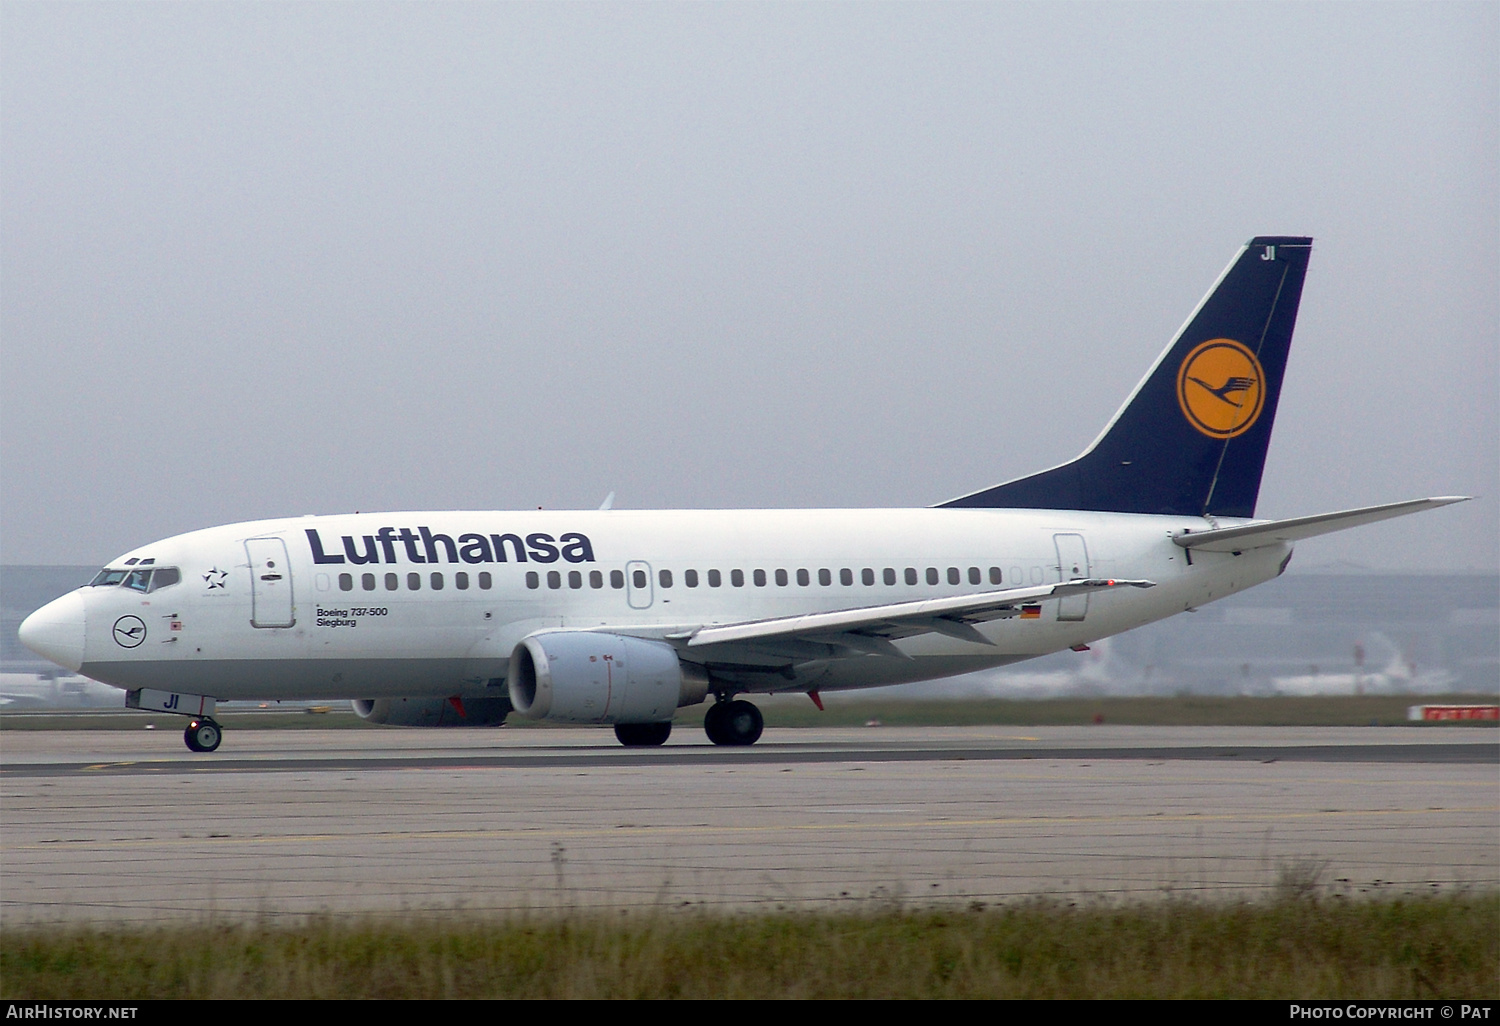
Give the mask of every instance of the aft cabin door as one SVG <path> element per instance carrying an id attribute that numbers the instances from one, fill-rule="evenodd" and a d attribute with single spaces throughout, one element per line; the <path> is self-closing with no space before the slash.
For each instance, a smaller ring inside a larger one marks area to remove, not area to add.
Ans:
<path id="1" fill-rule="evenodd" d="M 252 626 L 259 628 L 285 628 L 295 625 L 292 580 L 285 543 L 279 538 L 248 539 L 245 543 L 250 565 L 252 592 Z"/>
<path id="2" fill-rule="evenodd" d="M 1055 534 L 1054 538 L 1058 561 L 1059 582 L 1089 578 L 1089 564 L 1087 550 L 1083 536 L 1078 534 Z M 1084 621 L 1086 614 L 1089 595 L 1083 594 L 1059 599 L 1057 617 L 1058 621 Z"/>

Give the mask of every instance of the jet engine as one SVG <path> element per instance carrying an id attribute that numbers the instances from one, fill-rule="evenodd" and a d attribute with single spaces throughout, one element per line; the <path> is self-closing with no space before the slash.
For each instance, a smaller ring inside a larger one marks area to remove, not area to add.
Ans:
<path id="1" fill-rule="evenodd" d="M 702 703 L 709 687 L 706 672 L 700 667 L 680 661 L 675 649 L 666 642 L 588 631 L 546 631 L 527 636 L 514 649 L 509 663 L 508 686 L 511 703 L 517 713 L 531 719 L 581 723 L 641 724 L 670 721 L 677 707 Z"/>
<path id="2" fill-rule="evenodd" d="M 505 697 L 459 699 L 456 708 L 454 700 L 446 698 L 417 697 L 407 698 L 353 700 L 352 704 L 355 712 L 360 718 L 371 723 L 395 726 L 430 727 L 502 726 L 511 708 L 511 702 Z"/>

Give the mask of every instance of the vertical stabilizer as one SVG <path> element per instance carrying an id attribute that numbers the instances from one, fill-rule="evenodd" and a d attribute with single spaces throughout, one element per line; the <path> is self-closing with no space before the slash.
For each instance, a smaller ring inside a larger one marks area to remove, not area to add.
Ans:
<path id="1" fill-rule="evenodd" d="M 1243 248 L 1096 441 L 1071 463 L 941 503 L 946 507 L 1074 509 L 1115 512 L 1253 517 L 1312 242 L 1306 237 L 1256 237 Z"/>

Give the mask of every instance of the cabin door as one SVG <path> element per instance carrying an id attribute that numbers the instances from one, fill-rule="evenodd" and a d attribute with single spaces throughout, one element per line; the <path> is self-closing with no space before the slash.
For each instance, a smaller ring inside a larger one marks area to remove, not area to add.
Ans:
<path id="1" fill-rule="evenodd" d="M 249 560 L 252 590 L 252 626 L 259 628 L 286 628 L 295 624 L 291 570 L 284 541 L 279 538 L 246 539 L 245 545 Z"/>
<path id="2" fill-rule="evenodd" d="M 1054 539 L 1058 562 L 1058 581 L 1063 582 L 1089 578 L 1089 562 L 1084 537 L 1079 534 L 1055 534 Z M 1084 594 L 1065 597 L 1059 600 L 1057 616 L 1058 621 L 1081 621 L 1085 620 L 1089 596 Z"/>

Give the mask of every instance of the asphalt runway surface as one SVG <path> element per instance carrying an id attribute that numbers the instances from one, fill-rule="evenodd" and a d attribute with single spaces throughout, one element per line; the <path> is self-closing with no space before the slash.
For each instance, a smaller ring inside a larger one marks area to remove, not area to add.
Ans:
<path id="1" fill-rule="evenodd" d="M 773 730 L 749 750 L 716 748 L 685 726 L 661 749 L 622 749 L 608 729 L 401 730 L 235 730 L 231 722 L 219 753 L 194 756 L 175 731 L 6 731 L 0 734 L 0 927 L 51 922 L 132 923 L 167 919 L 230 920 L 332 913 L 554 912 L 571 909 L 727 909 L 919 907 L 1012 901 L 1041 896 L 1072 900 L 1233 899 L 1315 890 L 1323 894 L 1418 894 L 1500 886 L 1500 731 L 1468 727 L 1310 728 L 875 728 Z"/>

